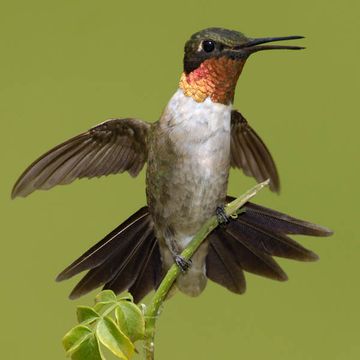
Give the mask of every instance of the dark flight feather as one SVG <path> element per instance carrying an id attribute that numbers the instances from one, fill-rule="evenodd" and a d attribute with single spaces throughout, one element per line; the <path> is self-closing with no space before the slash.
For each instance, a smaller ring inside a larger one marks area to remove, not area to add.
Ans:
<path id="1" fill-rule="evenodd" d="M 118 251 L 125 246 L 129 240 L 133 238 L 143 229 L 146 224 L 144 220 L 148 221 L 149 218 L 148 207 L 143 207 L 131 216 L 125 221 L 106 236 L 99 242 L 93 246 L 82 255 L 59 274 L 56 279 L 58 281 L 62 281 L 68 279 L 81 272 L 87 270 L 97 267 L 106 261 L 111 256 L 114 251 Z"/>
<path id="2" fill-rule="evenodd" d="M 142 268 L 144 261 L 148 256 L 152 244 L 152 240 L 154 236 L 152 227 L 148 227 L 144 232 L 137 235 L 139 239 L 136 244 L 133 244 L 126 258 L 121 261 L 121 265 L 118 264 L 119 256 L 114 255 L 114 261 L 117 265 L 118 269 L 115 274 L 115 275 L 109 278 L 104 286 L 104 289 L 112 289 L 115 293 L 119 293 L 130 288 L 134 283 Z"/>
<path id="3" fill-rule="evenodd" d="M 76 286 L 70 295 L 72 299 L 79 297 L 96 288 L 103 285 L 108 288 L 118 293 L 130 288 L 133 290 L 133 296 L 140 301 L 142 297 L 152 290 L 157 287 L 162 277 L 162 265 L 158 245 L 154 234 L 152 221 L 148 212 L 148 207 L 143 207 L 124 222 L 70 265 L 56 277 L 58 282 L 69 278 L 85 270 L 90 270 Z"/>
<path id="4" fill-rule="evenodd" d="M 39 189 L 46 190 L 60 184 L 68 184 L 79 178 L 89 178 L 112 174 L 121 173 L 127 170 L 133 177 L 138 174 L 147 160 L 147 135 L 151 124 L 136 119 L 127 118 L 123 119 L 111 119 L 92 128 L 88 131 L 72 138 L 50 150 L 30 165 L 19 178 L 12 191 L 12 198 L 19 196 L 25 197 L 34 191 Z"/>
<path id="5" fill-rule="evenodd" d="M 119 293 L 129 288 L 135 281 L 141 265 L 141 257 L 145 257 L 148 256 L 147 245 L 152 229 L 145 226 L 145 230 L 141 230 L 132 238 L 126 239 L 125 245 L 111 252 L 111 256 L 107 258 L 105 262 L 89 271 L 80 281 L 71 292 L 70 296 L 71 300 L 77 298 L 103 285 L 105 289 L 112 289 L 115 293 Z"/>
<path id="6" fill-rule="evenodd" d="M 329 236 L 333 234 L 331 230 L 325 227 L 292 217 L 277 211 L 249 202 L 244 206 L 245 212 L 243 215 L 242 219 L 247 220 L 251 220 L 251 223 L 270 229 L 275 232 L 282 232 L 286 234 L 296 234 L 312 236 L 321 236 L 319 237 Z"/>
<path id="7" fill-rule="evenodd" d="M 265 229 L 256 224 L 252 224 L 250 219 L 249 221 L 243 220 L 243 216 L 240 215 L 235 224 L 235 228 L 240 232 L 246 234 L 248 241 L 252 243 L 254 247 L 263 252 L 272 256 L 282 257 L 300 261 L 313 261 L 319 259 L 316 254 L 300 245 L 289 237 L 283 234 L 274 232 L 274 230 L 270 228 Z"/>
<path id="8" fill-rule="evenodd" d="M 292 217 L 274 210 L 248 202 L 243 208 L 244 212 L 240 213 L 236 219 L 232 219 L 229 224 L 214 230 L 209 236 L 210 245 L 206 263 L 207 274 L 210 279 L 236 293 L 241 293 L 234 290 L 234 279 L 238 279 L 238 286 L 242 285 L 245 291 L 245 286 L 239 272 L 243 270 L 273 279 L 283 281 L 287 279 L 286 274 L 272 258 L 274 256 L 303 261 L 313 261 L 319 259 L 316 254 L 297 243 L 285 234 L 297 234 L 317 236 L 331 236 L 332 231 L 324 227 Z M 226 202 L 234 201 L 234 197 L 227 196 Z M 236 261 L 237 268 L 233 265 Z M 231 273 L 226 269 L 232 269 Z"/>
<path id="9" fill-rule="evenodd" d="M 144 258 L 144 260 L 141 271 L 139 272 L 137 277 L 135 281 L 129 290 L 133 297 L 135 302 L 137 303 L 151 291 L 154 289 L 157 289 L 160 283 L 163 278 L 164 274 L 161 264 L 161 257 L 159 247 L 155 235 L 152 240 L 150 251 L 147 257 Z"/>
<path id="10" fill-rule="evenodd" d="M 250 126 L 240 112 L 233 110 L 231 114 L 231 166 L 234 167 L 243 169 L 244 173 L 249 176 L 253 176 L 259 183 L 270 178 L 270 188 L 272 191 L 279 192 L 280 188 L 280 183 L 278 173 L 273 159 L 269 151 L 264 143 L 254 130 Z"/>
<path id="11" fill-rule="evenodd" d="M 228 241 L 231 245 L 233 252 L 233 254 L 239 266 L 246 271 L 252 273 L 272 279 L 282 281 L 287 280 L 287 276 L 273 258 L 261 249 L 256 247 L 249 238 L 247 233 L 242 233 L 237 226 L 237 221 L 232 221 L 224 229 L 220 229 L 223 241 Z"/>
<path id="12" fill-rule="evenodd" d="M 208 239 L 210 243 L 209 246 L 209 251 L 206 260 L 206 274 L 208 278 L 215 282 L 220 284 L 229 290 L 235 293 L 240 294 L 244 293 L 246 289 L 246 283 L 243 271 L 238 265 L 235 258 L 229 243 L 219 236 L 219 232 L 215 230 L 209 235 Z"/>

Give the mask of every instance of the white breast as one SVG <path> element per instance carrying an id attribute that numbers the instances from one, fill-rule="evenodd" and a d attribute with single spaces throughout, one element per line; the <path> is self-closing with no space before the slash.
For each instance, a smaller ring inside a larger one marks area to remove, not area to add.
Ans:
<path id="1" fill-rule="evenodd" d="M 230 131 L 231 104 L 227 105 L 212 102 L 210 98 L 208 98 L 203 102 L 197 102 L 191 97 L 185 96 L 182 90 L 179 88 L 170 100 L 165 110 L 161 120 L 163 122 L 171 129 L 172 136 L 176 137 L 178 133 L 181 137 L 186 131 L 188 135 L 189 142 L 204 141 L 219 133 L 225 132 L 229 133 Z"/>
<path id="2" fill-rule="evenodd" d="M 189 162 L 197 168 L 195 178 L 201 177 L 206 178 L 214 175 L 214 172 L 218 172 L 220 168 L 225 169 L 229 161 L 230 143 L 230 130 L 231 106 L 212 102 L 209 97 L 203 102 L 199 103 L 192 98 L 184 95 L 180 88 L 170 100 L 163 114 L 161 121 L 167 129 L 168 135 L 172 142 L 176 147 L 176 151 L 183 157 L 187 158 Z"/>

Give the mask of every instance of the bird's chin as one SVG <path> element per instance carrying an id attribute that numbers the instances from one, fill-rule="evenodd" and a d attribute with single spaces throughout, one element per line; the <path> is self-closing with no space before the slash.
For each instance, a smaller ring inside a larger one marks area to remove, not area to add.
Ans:
<path id="1" fill-rule="evenodd" d="M 250 54 L 247 50 L 248 49 L 243 49 L 239 50 L 231 50 L 227 51 L 224 55 L 229 59 L 237 62 L 240 68 L 241 67 L 242 67 L 245 61 L 246 61 Z"/>

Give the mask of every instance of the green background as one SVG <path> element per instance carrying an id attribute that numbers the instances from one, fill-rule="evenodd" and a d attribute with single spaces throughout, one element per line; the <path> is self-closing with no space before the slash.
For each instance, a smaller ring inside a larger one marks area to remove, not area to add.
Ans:
<path id="1" fill-rule="evenodd" d="M 167 302 L 159 322 L 156 342 L 158 359 L 342 359 L 358 359 L 360 355 L 359 331 L 359 211 L 357 207 L 359 170 L 359 52 L 359 1 L 187 1 L 153 1 L 143 2 L 71 0 L 61 1 L 3 1 L 1 6 L 0 37 L 0 67 L 1 171 L 0 184 L 1 228 L 1 333 L 1 359 L 61 359 L 65 357 L 60 341 L 63 335 L 75 322 L 75 305 L 92 303 L 93 294 L 75 303 L 66 297 L 78 278 L 61 284 L 54 282 L 55 275 L 71 261 L 144 204 L 144 172 L 134 180 L 127 174 L 92 181 L 82 180 L 68 186 L 34 194 L 27 199 L 10 200 L 10 190 L 17 177 L 30 162 L 54 145 L 110 117 L 134 116 L 152 121 L 157 119 L 176 88 L 182 65 L 183 44 L 192 33 L 207 26 L 220 26 L 242 31 L 251 36 L 275 36 L 301 34 L 308 38 L 295 42 L 308 48 L 301 52 L 263 52 L 250 58 L 237 86 L 235 104 L 267 143 L 277 161 L 282 183 L 281 197 L 264 190 L 256 202 L 331 227 L 337 234 L 329 239 L 304 238 L 302 243 L 320 254 L 321 262 L 306 264 L 280 260 L 291 280 L 286 283 L 278 283 L 248 275 L 248 293 L 238 297 L 211 283 L 202 295 L 194 300 L 179 294 Z M 235 170 L 231 175 L 229 194 L 238 195 L 255 183 Z"/>

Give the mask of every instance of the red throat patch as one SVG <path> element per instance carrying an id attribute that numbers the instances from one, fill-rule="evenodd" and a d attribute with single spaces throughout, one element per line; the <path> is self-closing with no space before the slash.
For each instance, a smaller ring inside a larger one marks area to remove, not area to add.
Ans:
<path id="1" fill-rule="evenodd" d="M 236 84 L 245 62 L 246 61 L 233 60 L 226 57 L 222 57 L 220 58 L 214 58 L 206 60 L 195 70 L 188 74 L 182 73 L 179 86 L 183 91 L 186 96 L 191 96 L 196 102 L 203 102 L 209 96 L 213 102 L 221 103 L 226 105 L 233 101 Z"/>

